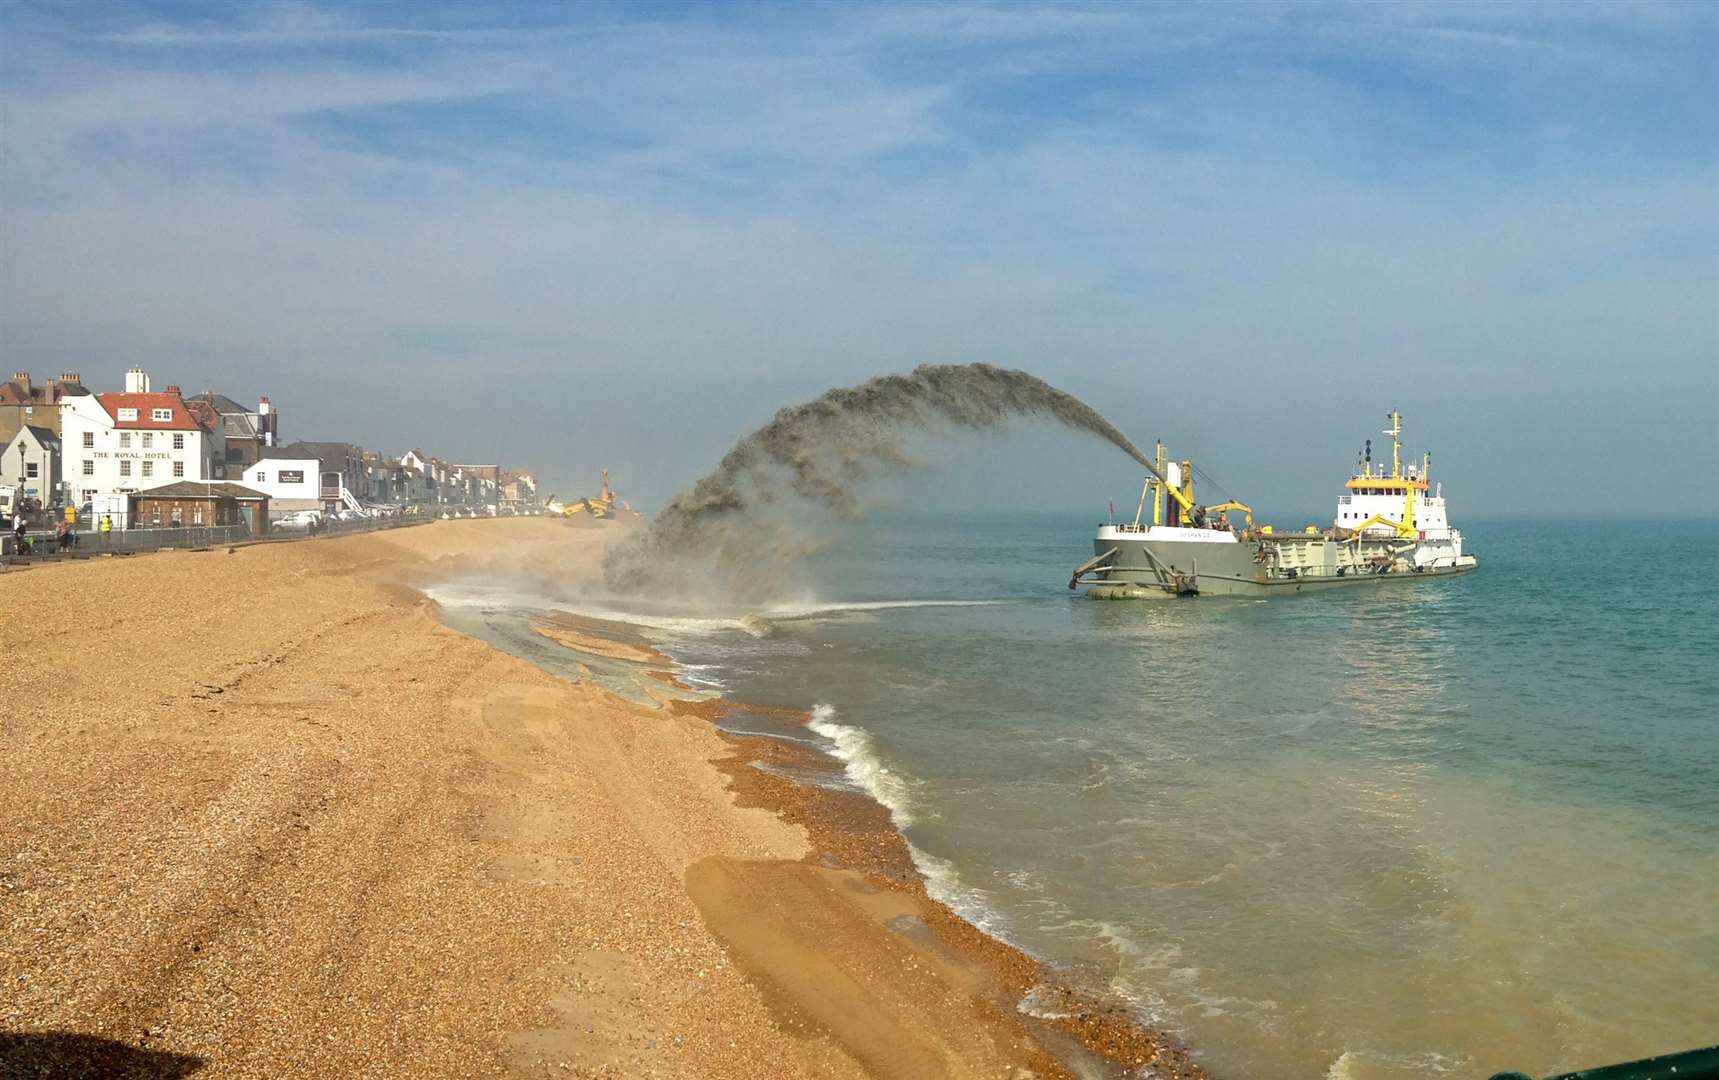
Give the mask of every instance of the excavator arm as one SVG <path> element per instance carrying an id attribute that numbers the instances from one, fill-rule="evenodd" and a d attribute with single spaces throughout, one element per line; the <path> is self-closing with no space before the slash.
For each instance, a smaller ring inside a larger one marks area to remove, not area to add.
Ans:
<path id="1" fill-rule="evenodd" d="M 1245 524 L 1248 529 L 1252 529 L 1252 507 L 1233 499 L 1226 502 L 1206 507 L 1207 514 L 1239 510 L 1244 513 Z"/>

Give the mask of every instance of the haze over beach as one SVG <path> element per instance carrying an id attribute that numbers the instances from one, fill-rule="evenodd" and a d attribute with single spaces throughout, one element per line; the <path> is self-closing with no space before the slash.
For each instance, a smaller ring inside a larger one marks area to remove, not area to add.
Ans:
<path id="1" fill-rule="evenodd" d="M 0 756 L 0 1077 L 618 1077 L 1086 1080 L 1528 1080 L 1719 1077 L 1719 579 L 1701 572 L 1719 552 L 1719 5 L 1686 3 L 345 3 L 0 4 L 0 379 Z"/>
<path id="2" fill-rule="evenodd" d="M 1719 511 L 1712 485 L 1695 482 L 1719 452 L 1708 415 L 1719 395 L 1713 7 L 1701 4 L 1275 5 L 225 5 L 169 3 L 4 7 L 1 298 L 5 352 L 21 364 L 115 378 L 130 364 L 294 401 L 305 430 L 369 429 L 388 444 L 435 426 L 464 460 L 495 460 L 530 445 L 563 490 L 608 465 L 638 504 L 655 508 L 778 408 L 883 372 L 975 360 L 1024 369 L 1091 401 L 1140 445 L 1162 436 L 1246 497 L 1282 514 L 1324 513 L 1327 475 L 1348 465 L 1384 410 L 1401 406 L 1440 464 L 1462 473 L 1472 515 L 1616 516 L 1666 504 L 1707 517 Z M 1026 488 L 1042 506 L 1094 512 L 1135 480 L 1060 436 L 973 451 L 1007 467 L 955 469 L 935 497 L 974 509 Z"/>

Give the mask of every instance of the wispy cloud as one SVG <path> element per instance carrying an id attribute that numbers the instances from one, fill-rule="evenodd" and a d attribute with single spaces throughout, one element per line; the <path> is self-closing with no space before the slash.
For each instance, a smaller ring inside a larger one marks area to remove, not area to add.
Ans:
<path id="1" fill-rule="evenodd" d="M 413 442 L 429 424 L 476 455 L 520 437 L 551 458 L 603 451 L 655 474 L 658 495 L 698 466 L 700 453 L 795 393 L 930 359 L 989 359 L 1026 365 L 1096 393 L 1120 419 L 1199 439 L 1203 422 L 1165 404 L 1199 399 L 1281 436 L 1302 425 L 1274 411 L 1313 386 L 1324 410 L 1376 409 L 1381 373 L 1410 372 L 1418 405 L 1495 453 L 1515 452 L 1488 422 L 1524 407 L 1548 378 L 1576 397 L 1578 424 L 1658 413 L 1665 440 L 1697 430 L 1677 381 L 1714 388 L 1718 154 L 1711 138 L 1712 19 L 1669 9 L 1467 5 L 924 5 L 703 8 L 646 20 L 629 7 L 334 8 L 296 4 L 181 19 L 108 8 L 92 27 L 11 13 L 12 60 L 1 73 L 0 347 L 18 364 L 146 362 L 299 400 L 307 433 L 335 434 L 361 411 L 322 392 L 329 382 L 409 402 L 370 437 Z M 597 384 L 614 404 L 605 417 L 569 426 L 554 405 Z M 683 451 L 624 414 L 647 406 L 685 414 Z M 1264 484 L 1306 485 L 1310 479 L 1249 458 Z M 758 392 L 723 412 L 697 408 L 740 384 Z M 465 423 L 474 405 L 510 421 L 479 431 Z M 489 372 L 450 396 L 441 382 L 465 371 Z"/>

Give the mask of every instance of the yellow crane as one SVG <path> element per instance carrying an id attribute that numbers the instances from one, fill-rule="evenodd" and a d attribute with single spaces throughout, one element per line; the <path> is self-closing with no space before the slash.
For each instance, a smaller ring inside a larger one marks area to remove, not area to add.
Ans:
<path id="1" fill-rule="evenodd" d="M 1238 510 L 1244 513 L 1245 528 L 1251 530 L 1253 525 L 1252 512 L 1252 507 L 1234 499 L 1225 502 L 1205 507 L 1206 514 L 1221 513 Z"/>

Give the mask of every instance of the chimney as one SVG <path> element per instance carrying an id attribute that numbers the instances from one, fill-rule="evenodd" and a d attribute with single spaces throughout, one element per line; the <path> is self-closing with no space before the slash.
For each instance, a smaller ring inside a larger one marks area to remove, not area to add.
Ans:
<path id="1" fill-rule="evenodd" d="M 26 399 L 31 395 L 31 379 L 29 373 L 20 371 L 15 373 L 13 380 L 20 388 L 22 394 Z"/>
<path id="2" fill-rule="evenodd" d="M 59 380 L 62 385 L 75 386 L 81 386 L 81 374 L 77 373 L 63 373 L 59 376 Z"/>
<path id="3" fill-rule="evenodd" d="M 146 371 L 138 366 L 127 370 L 125 381 L 125 393 L 149 393 L 151 388 L 150 378 Z"/>
<path id="4" fill-rule="evenodd" d="M 165 393 L 177 395 L 181 393 L 181 388 L 177 385 L 171 384 L 165 387 Z"/>

